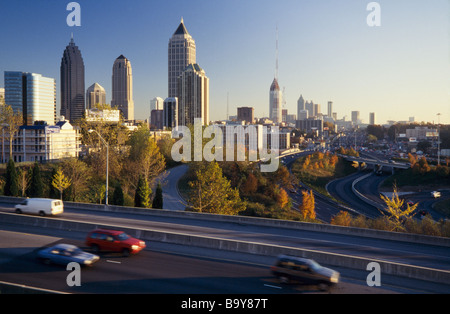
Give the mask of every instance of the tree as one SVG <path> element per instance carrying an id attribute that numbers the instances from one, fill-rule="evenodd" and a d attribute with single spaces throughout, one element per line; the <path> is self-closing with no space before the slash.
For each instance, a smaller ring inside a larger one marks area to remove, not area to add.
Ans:
<path id="1" fill-rule="evenodd" d="M 198 165 L 198 169 L 195 173 L 195 179 L 189 182 L 191 190 L 190 196 L 188 201 L 190 209 L 198 212 L 228 215 L 236 215 L 241 211 L 245 210 L 246 205 L 240 198 L 238 190 L 231 187 L 230 181 L 223 176 L 222 170 L 217 162 L 214 161 L 209 163 L 202 163 Z"/>
<path id="2" fill-rule="evenodd" d="M 53 177 L 52 182 L 52 186 L 60 192 L 60 197 L 62 201 L 63 198 L 63 191 L 68 188 L 71 184 L 71 180 L 65 176 L 62 170 L 60 169 L 58 169 Z"/>
<path id="3" fill-rule="evenodd" d="M 314 220 L 316 218 L 315 205 L 315 200 L 314 195 L 312 190 L 310 191 L 302 191 L 302 203 L 299 208 L 302 215 L 305 220 L 308 219 Z"/>
<path id="4" fill-rule="evenodd" d="M 31 180 L 29 188 L 27 192 L 27 194 L 31 197 L 42 197 L 43 195 L 43 184 L 40 172 L 40 168 L 38 162 L 35 162 L 35 163 L 32 169 Z"/>
<path id="5" fill-rule="evenodd" d="M 163 193 L 161 183 L 158 183 L 155 193 L 154 200 L 153 198 L 152 208 L 159 209 L 163 209 Z"/>
<path id="6" fill-rule="evenodd" d="M 15 113 L 12 107 L 1 103 L 0 108 L 0 127 L 5 129 L 7 136 L 9 140 L 9 159 L 12 159 L 13 146 L 13 142 L 15 134 L 23 123 L 22 113 L 20 112 Z"/>
<path id="7" fill-rule="evenodd" d="M 347 227 L 351 225 L 352 220 L 350 214 L 346 211 L 340 211 L 337 215 L 333 216 L 330 223 L 332 225 L 345 226 Z"/>
<path id="8" fill-rule="evenodd" d="M 112 199 L 112 202 L 111 202 L 113 205 L 124 206 L 125 201 L 124 200 L 124 194 L 120 183 L 117 183 L 116 187 L 115 187 Z"/>
<path id="9" fill-rule="evenodd" d="M 276 196 L 277 203 L 282 209 L 286 208 L 290 204 L 290 200 L 288 195 L 286 191 L 282 188 L 279 188 L 278 192 Z"/>
<path id="10" fill-rule="evenodd" d="M 386 210 L 387 214 L 383 214 L 392 224 L 392 231 L 404 231 L 405 229 L 403 223 L 412 217 L 414 212 L 417 208 L 418 204 L 411 205 L 409 204 L 404 205 L 404 200 L 399 198 L 398 192 L 396 187 L 394 186 L 392 198 L 387 197 L 383 195 L 380 195 L 381 199 L 385 202 L 386 206 L 385 210 Z"/>
<path id="11" fill-rule="evenodd" d="M 135 195 L 135 207 L 139 207 L 148 208 L 150 207 L 150 197 L 151 193 L 152 193 L 147 180 L 144 176 L 140 175 L 139 178 Z"/>
<path id="12" fill-rule="evenodd" d="M 5 178 L 4 195 L 7 196 L 17 196 L 19 192 L 18 190 L 17 179 L 17 174 L 14 161 L 11 159 L 9 159 L 7 166 Z"/>
<path id="13" fill-rule="evenodd" d="M 86 164 L 82 161 L 75 158 L 71 158 L 63 161 L 61 165 L 64 171 L 67 176 L 71 181 L 71 185 L 67 191 L 69 195 L 68 199 L 75 202 L 80 200 L 85 199 L 85 195 L 89 188 L 89 184 L 88 183 L 91 177 L 89 169 Z"/>
<path id="14" fill-rule="evenodd" d="M 247 177 L 246 181 L 244 183 L 241 187 L 241 191 L 245 194 L 251 194 L 256 193 L 256 192 L 258 188 L 258 180 L 251 172 Z"/>
<path id="15" fill-rule="evenodd" d="M 17 174 L 17 180 L 18 190 L 19 190 L 22 197 L 25 197 L 27 189 L 28 189 L 31 177 L 30 179 L 30 177 L 28 169 L 24 168 L 20 169 L 18 169 Z"/>

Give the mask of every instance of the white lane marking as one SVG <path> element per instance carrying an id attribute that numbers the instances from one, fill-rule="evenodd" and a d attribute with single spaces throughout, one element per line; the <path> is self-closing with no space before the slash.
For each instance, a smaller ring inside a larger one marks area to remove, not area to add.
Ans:
<path id="1" fill-rule="evenodd" d="M 107 260 L 107 262 L 111 263 L 120 264 L 122 263 L 118 261 Z"/>
<path id="2" fill-rule="evenodd" d="M 272 288 L 281 289 L 283 288 L 280 287 L 271 285 L 265 284 L 264 285 L 264 286 Z"/>

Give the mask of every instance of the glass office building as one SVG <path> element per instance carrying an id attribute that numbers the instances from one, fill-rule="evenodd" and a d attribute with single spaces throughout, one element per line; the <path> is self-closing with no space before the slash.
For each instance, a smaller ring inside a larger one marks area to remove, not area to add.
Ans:
<path id="1" fill-rule="evenodd" d="M 11 106 L 16 113 L 21 112 L 23 116 L 23 125 L 32 125 L 37 121 L 44 121 L 49 125 L 54 125 L 56 117 L 56 84 L 55 79 L 41 76 L 41 74 L 22 72 L 5 71 L 4 75 L 5 91 L 5 103 Z"/>

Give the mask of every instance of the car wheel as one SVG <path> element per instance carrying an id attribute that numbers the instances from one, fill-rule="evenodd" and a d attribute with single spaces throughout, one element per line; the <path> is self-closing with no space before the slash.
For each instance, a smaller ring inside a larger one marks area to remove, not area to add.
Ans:
<path id="1" fill-rule="evenodd" d="M 17 214 L 22 214 L 22 213 L 21 209 L 16 209 L 15 212 Z"/>
<path id="2" fill-rule="evenodd" d="M 51 264 L 51 260 L 47 258 L 43 258 L 42 261 L 42 263 L 46 265 L 50 265 Z"/>
<path id="3" fill-rule="evenodd" d="M 91 244 L 91 249 L 94 253 L 98 254 L 100 251 L 100 249 L 98 245 L 94 244 L 92 246 Z"/>
<path id="4" fill-rule="evenodd" d="M 122 251 L 122 255 L 125 257 L 129 257 L 131 254 L 130 250 L 128 249 L 123 249 Z"/>
<path id="5" fill-rule="evenodd" d="M 290 280 L 288 276 L 280 276 L 279 279 L 281 283 L 285 284 L 289 284 L 290 282 Z"/>
<path id="6" fill-rule="evenodd" d="M 321 291 L 329 291 L 330 287 L 330 285 L 325 282 L 322 282 L 318 284 L 318 289 Z"/>
<path id="7" fill-rule="evenodd" d="M 44 211 L 40 211 L 39 214 L 39 216 L 44 217 L 45 216 L 45 212 Z"/>

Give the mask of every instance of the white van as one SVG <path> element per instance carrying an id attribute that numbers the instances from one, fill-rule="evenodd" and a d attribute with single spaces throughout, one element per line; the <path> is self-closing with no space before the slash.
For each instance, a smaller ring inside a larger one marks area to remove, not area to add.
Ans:
<path id="1" fill-rule="evenodd" d="M 19 214 L 23 213 L 38 214 L 41 216 L 50 215 L 57 215 L 63 213 L 63 202 L 60 200 L 37 198 L 25 199 L 21 204 L 15 205 L 15 213 Z"/>

